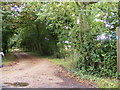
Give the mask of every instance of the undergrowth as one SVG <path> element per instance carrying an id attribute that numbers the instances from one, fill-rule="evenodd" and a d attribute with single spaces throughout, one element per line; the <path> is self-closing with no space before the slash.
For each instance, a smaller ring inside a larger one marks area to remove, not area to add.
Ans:
<path id="1" fill-rule="evenodd" d="M 115 78 L 104 77 L 100 77 L 93 75 L 89 74 L 91 75 L 87 74 L 83 74 L 82 71 L 79 70 L 79 71 L 76 70 L 71 67 L 71 62 L 73 61 L 62 59 L 50 58 L 49 56 L 49 60 L 58 65 L 63 65 L 65 68 L 70 70 L 71 71 L 76 75 L 82 80 L 86 80 L 91 81 L 89 82 L 94 84 L 99 88 L 118 88 L 118 86 L 120 86 L 119 80 Z"/>

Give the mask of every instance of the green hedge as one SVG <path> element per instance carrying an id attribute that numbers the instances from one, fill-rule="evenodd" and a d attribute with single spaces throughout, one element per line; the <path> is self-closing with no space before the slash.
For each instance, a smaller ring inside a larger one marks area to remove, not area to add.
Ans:
<path id="1" fill-rule="evenodd" d="M 84 42 L 80 44 L 79 50 L 76 52 L 80 54 L 79 55 L 78 57 L 79 57 L 76 62 L 77 62 L 76 66 L 75 68 L 79 70 L 81 70 L 84 72 L 82 73 L 90 74 L 94 74 L 98 76 L 103 76 L 116 77 L 117 73 L 116 75 L 117 69 L 117 60 L 116 43 L 116 39 L 114 38 L 102 40 L 96 40 L 96 37 L 98 36 L 93 35 L 89 32 L 90 33 L 85 33 L 83 34 L 83 38 Z"/>

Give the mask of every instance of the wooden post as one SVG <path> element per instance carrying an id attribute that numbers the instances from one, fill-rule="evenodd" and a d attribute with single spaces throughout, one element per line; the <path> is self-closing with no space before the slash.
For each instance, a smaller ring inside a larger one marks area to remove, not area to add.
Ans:
<path id="1" fill-rule="evenodd" d="M 117 36 L 118 40 L 117 41 L 117 70 L 119 74 L 120 72 L 120 26 L 117 31 Z"/>
<path id="2" fill-rule="evenodd" d="M 117 72 L 120 73 L 120 27 L 119 25 L 117 33 L 118 37 L 117 46 Z M 118 22 L 120 26 L 120 0 L 118 3 L 118 18 L 119 22 Z"/>

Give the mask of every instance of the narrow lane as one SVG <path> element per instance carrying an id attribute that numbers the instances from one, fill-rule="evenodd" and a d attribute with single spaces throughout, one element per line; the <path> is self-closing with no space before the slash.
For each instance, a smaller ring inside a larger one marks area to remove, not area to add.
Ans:
<path id="1" fill-rule="evenodd" d="M 15 65 L 7 67 L 5 67 L 1 68 L 3 76 L 2 79 L 3 82 L 2 83 L 3 85 L 2 86 L 12 87 L 16 87 L 16 82 L 18 85 L 18 82 L 28 83 L 28 85 L 24 87 L 23 86 L 19 86 L 19 87 L 26 88 L 87 88 L 87 86 L 85 86 L 80 83 L 74 79 L 66 77 L 65 75 L 64 77 L 64 71 L 61 71 L 60 67 L 52 63 L 48 60 L 43 58 L 39 58 L 33 57 L 25 53 L 16 53 L 16 55 L 19 59 L 19 62 Z"/>

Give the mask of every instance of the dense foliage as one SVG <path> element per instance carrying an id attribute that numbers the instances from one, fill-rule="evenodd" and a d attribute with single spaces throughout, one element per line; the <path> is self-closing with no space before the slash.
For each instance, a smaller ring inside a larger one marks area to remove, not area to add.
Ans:
<path id="1" fill-rule="evenodd" d="M 16 22 L 14 17 L 13 14 L 15 13 L 10 10 L 11 5 L 4 3 L 1 5 L 3 11 L 1 11 L 2 15 L 2 48 L 4 53 L 6 54 L 8 52 L 9 46 L 9 40 L 13 35 L 15 32 L 16 27 L 14 26 L 16 26 L 14 22 Z"/>
<path id="2" fill-rule="evenodd" d="M 72 57 L 73 63 L 72 61 L 71 67 L 75 68 L 76 70 L 80 70 L 84 73 L 89 74 L 95 74 L 99 76 L 115 76 L 117 71 L 116 68 L 117 68 L 116 55 L 116 37 L 115 35 L 116 27 L 118 27 L 117 17 L 117 3 L 90 3 L 70 2 L 72 3 L 66 2 L 32 2 L 30 3 L 8 3 L 8 5 L 12 5 L 12 10 L 11 8 L 10 13 L 5 12 L 3 17 L 3 23 L 7 22 L 8 23 L 12 23 L 12 25 L 10 24 L 3 24 L 3 48 L 4 50 L 8 50 L 8 46 L 10 47 L 14 46 L 15 47 L 21 47 L 27 49 L 27 50 L 39 53 L 41 55 L 54 55 L 54 56 L 59 58 Z M 9 10 L 5 8 L 7 6 L 3 4 L 3 11 Z M 7 49 L 6 47 L 5 45 L 7 45 Z"/>

